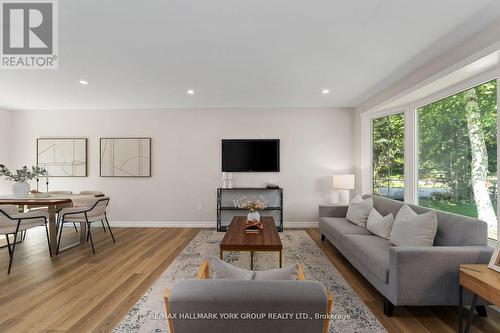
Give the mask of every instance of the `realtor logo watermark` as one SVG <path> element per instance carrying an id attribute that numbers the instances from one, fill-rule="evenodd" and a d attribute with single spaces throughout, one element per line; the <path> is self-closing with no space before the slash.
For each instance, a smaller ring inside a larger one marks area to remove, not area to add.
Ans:
<path id="1" fill-rule="evenodd" d="M 58 27 L 57 4 L 56 0 L 0 0 L 1 35 L 0 69 L 57 69 L 58 65 Z"/>

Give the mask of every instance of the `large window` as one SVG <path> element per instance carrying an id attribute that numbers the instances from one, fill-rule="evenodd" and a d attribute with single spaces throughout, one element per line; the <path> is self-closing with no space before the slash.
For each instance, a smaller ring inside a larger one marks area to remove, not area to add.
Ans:
<path id="1" fill-rule="evenodd" d="M 404 114 L 400 113 L 378 118 L 373 120 L 372 126 L 373 130 L 373 150 L 372 154 L 373 158 L 373 193 L 399 200 L 404 200 Z"/>
<path id="2" fill-rule="evenodd" d="M 488 237 L 497 239 L 497 217 L 496 213 L 497 187 L 497 81 L 493 80 L 424 106 L 417 109 L 418 126 L 418 197 L 420 205 L 473 217 L 478 217 L 488 223 Z"/>

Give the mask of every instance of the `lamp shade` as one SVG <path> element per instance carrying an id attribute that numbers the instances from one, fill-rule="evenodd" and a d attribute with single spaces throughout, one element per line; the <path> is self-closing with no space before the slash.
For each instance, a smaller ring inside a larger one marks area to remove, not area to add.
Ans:
<path id="1" fill-rule="evenodd" d="M 355 175 L 353 174 L 341 174 L 339 175 L 333 175 L 332 180 L 332 187 L 335 189 L 350 190 L 355 188 Z"/>

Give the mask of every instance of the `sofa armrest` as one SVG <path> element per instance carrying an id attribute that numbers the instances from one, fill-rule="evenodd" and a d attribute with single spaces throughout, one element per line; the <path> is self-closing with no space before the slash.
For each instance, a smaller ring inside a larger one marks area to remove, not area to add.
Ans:
<path id="1" fill-rule="evenodd" d="M 319 217 L 328 217 L 341 218 L 345 218 L 347 213 L 348 206 L 346 205 L 320 205 L 319 208 Z"/>
<path id="2" fill-rule="evenodd" d="M 389 248 L 389 283 L 392 294 L 391 301 L 396 305 L 458 305 L 459 264 L 485 264 L 489 262 L 493 249 L 487 246 L 414 246 L 410 247 L 399 246 Z"/>
<path id="3" fill-rule="evenodd" d="M 196 275 L 196 279 L 208 279 L 210 278 L 209 274 L 210 275 L 209 261 L 208 260 L 204 260 L 201 264 L 199 269 Z"/>

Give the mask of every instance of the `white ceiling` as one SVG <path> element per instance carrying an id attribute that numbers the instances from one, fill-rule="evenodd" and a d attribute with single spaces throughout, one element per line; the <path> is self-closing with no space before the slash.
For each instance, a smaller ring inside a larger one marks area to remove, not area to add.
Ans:
<path id="1" fill-rule="evenodd" d="M 333 107 L 354 106 L 452 46 L 459 43 L 500 18 L 500 1 L 496 0 L 293 0 L 254 0 L 250 1 L 208 0 L 61 0 L 59 4 L 59 70 L 0 70 L 0 108 L 17 109 L 83 109 L 162 108 L 301 107 Z M 91 83 L 83 87 L 77 82 L 82 78 Z M 329 96 L 320 93 L 325 87 L 330 90 Z M 187 89 L 195 89 L 195 95 L 186 94 Z"/>

